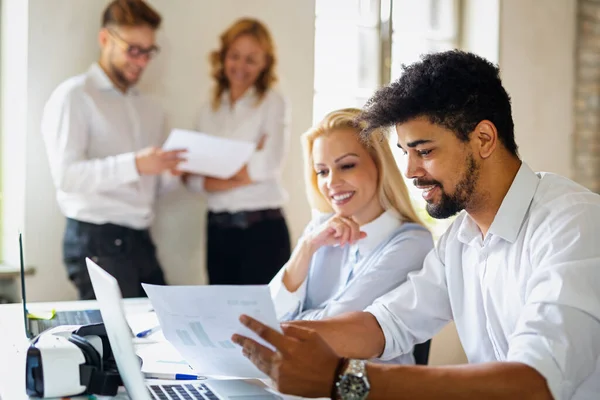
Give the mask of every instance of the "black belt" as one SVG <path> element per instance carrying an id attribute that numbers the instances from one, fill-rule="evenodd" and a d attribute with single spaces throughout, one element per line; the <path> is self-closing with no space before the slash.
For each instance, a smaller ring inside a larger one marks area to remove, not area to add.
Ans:
<path id="1" fill-rule="evenodd" d="M 213 212 L 208 212 L 208 226 L 215 226 L 223 228 L 237 228 L 244 229 L 258 222 L 269 220 L 283 219 L 283 214 L 281 209 L 264 209 L 266 210 L 244 211 L 234 213 L 222 212 L 217 213 Z"/>

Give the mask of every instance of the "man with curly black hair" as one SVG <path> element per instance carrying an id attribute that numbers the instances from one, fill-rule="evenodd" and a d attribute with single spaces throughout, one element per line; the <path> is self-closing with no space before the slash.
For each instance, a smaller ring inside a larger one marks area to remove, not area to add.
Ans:
<path id="1" fill-rule="evenodd" d="M 570 399 L 597 399 L 600 392 L 600 291 L 600 196 L 567 179 L 551 173 L 535 173 L 519 158 L 515 141 L 510 99 L 501 82 L 498 68 L 476 55 L 455 50 L 424 56 L 421 61 L 404 68 L 402 78 L 377 92 L 366 105 L 361 119 L 367 126 L 363 134 L 393 126 L 407 161 L 406 176 L 422 189 L 428 212 L 435 218 L 446 218 L 461 212 L 425 260 L 422 271 L 411 275 L 406 283 L 381 298 L 363 312 L 351 313 L 327 320 L 295 323 L 283 327 L 283 335 L 244 315 L 240 321 L 276 347 L 276 352 L 250 339 L 235 335 L 234 341 L 244 347 L 244 352 L 259 368 L 273 378 L 282 392 L 306 396 L 346 399 Z M 471 365 L 428 368 L 412 366 L 393 366 L 361 361 L 377 357 L 388 360 L 410 351 L 414 344 L 427 341 L 452 319 Z"/>

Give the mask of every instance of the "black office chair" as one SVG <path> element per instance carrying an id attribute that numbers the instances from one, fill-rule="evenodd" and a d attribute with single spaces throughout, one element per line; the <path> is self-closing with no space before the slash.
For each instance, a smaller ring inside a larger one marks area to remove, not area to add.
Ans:
<path id="1" fill-rule="evenodd" d="M 415 345 L 413 350 L 413 354 L 415 361 L 417 365 L 428 365 L 428 360 L 431 342 L 431 340 L 427 340 L 426 342 Z"/>

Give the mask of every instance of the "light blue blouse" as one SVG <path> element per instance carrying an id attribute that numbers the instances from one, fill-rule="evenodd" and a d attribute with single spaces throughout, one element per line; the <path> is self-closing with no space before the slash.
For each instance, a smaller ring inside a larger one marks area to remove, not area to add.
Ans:
<path id="1" fill-rule="evenodd" d="M 294 320 L 316 320 L 334 316 L 351 311 L 361 311 L 372 304 L 374 300 L 394 289 L 405 281 L 409 272 L 421 269 L 426 256 L 433 247 L 433 241 L 430 232 L 422 226 L 414 223 L 402 223 L 391 211 L 387 211 L 375 220 L 362 226 L 361 230 L 367 233 L 367 237 L 350 246 L 324 246 L 315 253 L 311 261 L 307 278 L 296 292 L 289 292 L 282 283 L 285 265 L 269 284 L 278 318 L 283 321 Z M 305 230 L 304 236 L 330 218 L 332 214 L 320 214 L 311 221 Z"/>

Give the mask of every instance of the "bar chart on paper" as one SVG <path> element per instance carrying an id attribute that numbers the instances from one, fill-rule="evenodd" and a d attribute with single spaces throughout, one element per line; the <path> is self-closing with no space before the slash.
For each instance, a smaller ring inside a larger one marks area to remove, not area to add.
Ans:
<path id="1" fill-rule="evenodd" d="M 188 330 L 184 329 L 176 329 L 175 331 L 182 343 L 186 346 L 199 346 L 207 348 L 212 348 L 235 349 L 236 347 L 231 340 L 217 341 L 212 341 L 206 332 L 201 322 L 190 322 Z"/>
<path id="2" fill-rule="evenodd" d="M 240 314 L 247 314 L 278 330 L 280 329 L 275 314 L 274 306 L 267 286 L 157 286 L 143 284 L 154 309 L 165 337 L 197 373 L 204 375 L 232 376 L 246 378 L 263 378 L 267 377 L 242 355 L 241 348 L 231 341 L 231 336 L 235 333 L 251 337 L 265 344 L 261 339 L 242 325 L 239 321 Z"/>

